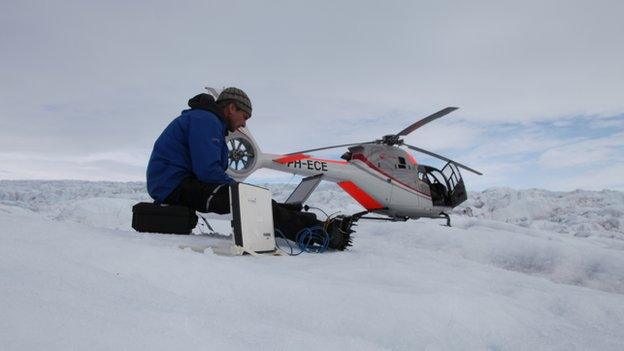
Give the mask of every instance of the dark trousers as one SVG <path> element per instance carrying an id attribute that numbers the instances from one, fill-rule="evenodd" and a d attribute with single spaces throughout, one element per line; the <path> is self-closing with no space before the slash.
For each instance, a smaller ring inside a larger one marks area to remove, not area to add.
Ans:
<path id="1" fill-rule="evenodd" d="M 167 204 L 186 206 L 194 209 L 199 212 L 211 212 L 219 214 L 225 214 L 230 213 L 229 184 L 223 184 L 205 183 L 193 178 L 186 178 L 181 183 L 163 202 Z M 290 240 L 296 241 L 296 236 L 302 229 L 318 226 L 323 226 L 324 222 L 317 220 L 316 215 L 312 213 L 305 212 L 301 212 L 301 206 L 282 204 L 273 201 L 272 205 L 274 224 L 275 228 L 281 231 Z"/>
<path id="2" fill-rule="evenodd" d="M 195 178 L 186 178 L 180 184 L 165 200 L 164 203 L 174 205 L 179 205 L 189 207 L 203 213 L 210 212 L 221 214 L 226 214 L 230 212 L 229 189 L 229 185 L 225 184 L 205 183 L 200 181 Z"/>

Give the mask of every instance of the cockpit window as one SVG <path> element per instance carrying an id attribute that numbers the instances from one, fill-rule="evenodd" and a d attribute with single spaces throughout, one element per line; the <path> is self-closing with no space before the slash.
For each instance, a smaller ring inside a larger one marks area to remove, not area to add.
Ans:
<path id="1" fill-rule="evenodd" d="M 397 156 L 397 161 L 398 161 L 395 165 L 395 169 L 399 169 L 412 170 L 412 166 L 411 165 L 407 163 L 406 158 L 401 156 Z"/>
<path id="2" fill-rule="evenodd" d="M 398 157 L 399 164 L 398 162 L 397 168 L 402 169 L 407 169 L 406 162 L 405 158 L 402 157 Z"/>

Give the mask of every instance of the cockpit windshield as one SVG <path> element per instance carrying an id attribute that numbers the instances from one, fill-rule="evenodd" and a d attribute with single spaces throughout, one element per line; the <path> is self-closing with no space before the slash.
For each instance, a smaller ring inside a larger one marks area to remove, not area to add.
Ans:
<path id="1" fill-rule="evenodd" d="M 436 206 L 446 206 L 455 207 L 466 200 L 467 196 L 463 180 L 457 167 L 453 162 L 449 162 L 440 170 L 430 166 L 419 166 L 419 178 L 430 186 L 433 204 Z"/>

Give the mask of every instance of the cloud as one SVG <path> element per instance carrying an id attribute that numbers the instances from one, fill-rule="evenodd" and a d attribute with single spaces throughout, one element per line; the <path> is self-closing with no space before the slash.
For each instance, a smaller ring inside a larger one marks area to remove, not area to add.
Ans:
<path id="1" fill-rule="evenodd" d="M 615 128 L 616 129 L 624 129 L 624 116 L 619 116 L 615 118 L 597 119 L 592 119 L 592 122 L 587 125 L 589 128 L 594 129 Z"/>
<path id="2" fill-rule="evenodd" d="M 550 177 L 543 180 L 542 185 L 545 189 L 560 190 L 565 190 L 567 191 L 576 189 L 597 190 L 610 189 L 624 191 L 624 180 L 622 176 L 624 173 L 624 163 L 621 162 L 617 163 L 613 163 L 580 172 L 568 172 L 555 177 Z"/>
<path id="3" fill-rule="evenodd" d="M 506 167 L 531 161 L 528 167 L 539 173 L 565 152 L 577 151 L 593 157 L 576 159 L 607 163 L 622 154 L 619 147 L 583 145 L 576 149 L 568 145 L 605 136 L 604 128 L 623 129 L 624 46 L 618 44 L 624 25 L 620 18 L 624 5 L 621 1 L 570 1 L 565 4 L 547 1 L 457 3 L 453 1 L 379 3 L 372 1 L 332 2 L 328 1 L 300 2 L 280 1 L 270 8 L 257 2 L 212 3 L 201 1 L 165 2 L 85 2 L 72 0 L 53 3 L 6 2 L 0 12 L 0 45 L 4 48 L 0 71 L 0 149 L 8 161 L 7 152 L 25 156 L 2 166 L 15 175 L 57 177 L 68 175 L 141 178 L 145 170 L 137 169 L 162 129 L 186 107 L 186 101 L 205 86 L 240 86 L 253 98 L 254 116 L 248 124 L 264 151 L 286 152 L 318 146 L 368 140 L 398 131 L 418 119 L 448 105 L 462 109 L 413 133 L 405 141 L 458 159 L 478 169 L 492 169 L 503 182 Z M 223 13 L 236 13 L 236 25 Z M 98 171 L 76 168 L 98 164 Z M 580 126 L 586 136 L 569 130 Z M 331 150 L 336 158 L 344 150 Z M 578 125 L 577 117 L 585 120 L 585 126 Z"/>
<path id="4" fill-rule="evenodd" d="M 540 166 L 548 168 L 558 168 L 580 166 L 586 166 L 603 165 L 607 163 L 620 162 L 624 161 L 624 133 L 618 133 L 606 137 L 571 143 L 549 149 L 540 156 L 537 161 Z"/>
<path id="5" fill-rule="evenodd" d="M 0 171 L 4 179 L 71 179 L 92 180 L 135 181 L 145 180 L 145 169 L 148 158 L 144 153 L 139 151 L 131 153 L 119 151 L 109 153 L 78 155 L 79 156 L 59 155 L 48 153 L 0 153 L 0 164 L 12 171 Z"/>

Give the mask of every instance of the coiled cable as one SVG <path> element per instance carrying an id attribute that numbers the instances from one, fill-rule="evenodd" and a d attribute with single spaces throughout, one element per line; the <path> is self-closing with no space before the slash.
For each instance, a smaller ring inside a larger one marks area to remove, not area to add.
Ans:
<path id="1" fill-rule="evenodd" d="M 297 256 L 304 252 L 311 253 L 322 253 L 326 251 L 329 245 L 330 237 L 326 230 L 319 226 L 312 227 L 305 228 L 297 233 L 296 238 L 296 243 L 299 251 L 295 253 L 295 248 L 286 237 L 279 229 L 275 228 L 275 233 L 280 237 L 285 240 L 289 248 L 289 252 L 279 246 L 277 239 L 276 244 L 277 248 L 290 256 Z"/>

